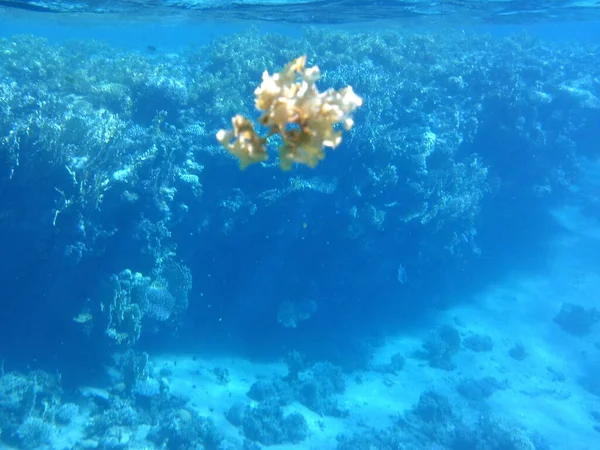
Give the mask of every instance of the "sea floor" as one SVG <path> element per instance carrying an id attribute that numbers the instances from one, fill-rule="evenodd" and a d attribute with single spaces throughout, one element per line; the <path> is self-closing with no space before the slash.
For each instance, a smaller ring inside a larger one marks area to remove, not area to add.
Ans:
<path id="1" fill-rule="evenodd" d="M 337 436 L 342 433 L 347 435 L 390 427 L 394 418 L 412 409 L 424 391 L 433 390 L 448 397 L 457 415 L 475 420 L 482 413 L 495 415 L 516 424 L 527 432 L 541 435 L 550 448 L 577 450 L 600 448 L 600 424 L 592 413 L 600 411 L 600 396 L 585 389 L 582 379 L 600 376 L 600 323 L 593 326 L 588 334 L 577 336 L 564 331 L 554 320 L 564 303 L 576 304 L 588 309 L 600 306 L 600 223 L 584 216 L 577 207 L 556 210 L 554 216 L 565 231 L 553 242 L 543 269 L 538 272 L 509 274 L 502 283 L 487 288 L 470 301 L 436 314 L 422 330 L 409 335 L 390 336 L 376 352 L 372 365 L 374 369 L 348 374 L 345 393 L 338 396 L 338 402 L 350 415 L 337 418 L 317 414 L 298 402 L 285 407 L 285 413 L 299 412 L 306 418 L 310 431 L 307 439 L 299 444 L 273 445 L 271 449 L 335 449 Z M 184 354 L 153 355 L 150 361 L 155 369 L 167 369 L 170 393 L 188 400 L 186 408 L 211 418 L 232 448 L 239 448 L 244 436 L 226 418 L 227 410 L 236 403 L 252 405 L 247 393 L 254 381 L 286 376 L 287 368 L 284 362 L 260 363 L 238 358 L 204 358 L 200 355 Z M 458 330 L 463 340 L 471 336 L 488 336 L 493 343 L 493 350 L 479 352 L 463 348 L 453 356 L 454 370 L 443 370 L 431 367 L 426 361 L 412 356 L 422 348 L 423 339 L 437 327 L 449 325 Z M 457 386 L 465 380 L 492 377 L 503 386 L 482 402 L 473 402 L 457 393 Z M 83 429 L 87 420 L 83 408 L 82 415 L 55 437 L 54 448 L 71 448 L 83 439 Z M 396 372 L 376 370 L 398 352 L 406 357 L 404 367 Z M 144 429 L 138 429 L 130 435 L 131 448 L 154 448 L 150 445 L 144 447 Z M 227 368 L 227 381 L 215 376 L 214 367 Z M 524 351 L 524 359 L 517 359 L 510 353 L 519 344 Z"/>

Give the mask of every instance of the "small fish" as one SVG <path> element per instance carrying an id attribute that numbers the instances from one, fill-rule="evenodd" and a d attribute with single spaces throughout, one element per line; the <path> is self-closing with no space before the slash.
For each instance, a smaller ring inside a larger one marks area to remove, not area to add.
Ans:
<path id="1" fill-rule="evenodd" d="M 407 282 L 407 272 L 405 268 L 402 264 L 399 264 L 397 271 L 397 279 L 399 283 L 404 284 Z"/>

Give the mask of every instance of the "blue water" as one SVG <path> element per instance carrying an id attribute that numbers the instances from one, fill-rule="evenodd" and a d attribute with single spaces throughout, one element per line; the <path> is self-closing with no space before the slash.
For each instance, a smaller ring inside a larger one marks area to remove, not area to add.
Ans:
<path id="1" fill-rule="evenodd" d="M 363 6 L 350 1 L 294 2 L 58 2 L 0 1 L 0 449 L 412 449 L 495 450 L 600 448 L 600 37 L 597 5 L 580 2 L 368 2 Z M 320 76 L 313 87 L 304 66 L 277 79 L 276 114 L 264 106 L 269 79 L 304 54 L 307 68 L 319 66 Z M 255 125 L 252 145 L 233 136 L 222 146 L 216 133 L 230 130 L 235 115 L 243 115 Z M 332 149 L 325 133 L 339 131 L 342 140 Z M 351 118 L 354 125 L 345 131 L 341 121 Z"/>

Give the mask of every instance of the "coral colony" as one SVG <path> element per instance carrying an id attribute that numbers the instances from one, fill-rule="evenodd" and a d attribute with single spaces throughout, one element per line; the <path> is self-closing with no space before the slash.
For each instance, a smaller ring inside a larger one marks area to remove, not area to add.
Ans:
<path id="1" fill-rule="evenodd" d="M 232 118 L 233 130 L 220 130 L 217 134 L 217 140 L 232 154 L 239 158 L 242 170 L 252 164 L 265 161 L 267 157 L 266 145 L 269 137 L 276 134 L 282 137 L 283 143 L 279 148 L 280 167 L 284 170 L 290 170 L 293 163 L 304 164 L 313 168 L 324 158 L 324 147 L 335 148 L 342 142 L 342 132 L 333 128 L 340 122 L 345 130 L 350 130 L 354 124 L 351 114 L 362 105 L 362 99 L 355 94 L 351 86 L 339 90 L 329 89 L 322 93 L 318 91 L 316 83 L 320 77 L 320 72 L 317 66 L 306 68 L 306 56 L 302 56 L 287 64 L 282 71 L 271 76 L 265 70 L 262 83 L 255 91 L 256 98 L 255 105 L 263 113 L 259 119 L 260 124 L 270 129 L 265 138 L 258 136 L 251 121 L 240 114 Z"/>

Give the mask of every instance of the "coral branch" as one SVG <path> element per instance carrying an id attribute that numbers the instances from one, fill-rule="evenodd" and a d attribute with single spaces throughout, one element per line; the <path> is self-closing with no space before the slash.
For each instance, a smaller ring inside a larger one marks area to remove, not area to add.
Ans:
<path id="1" fill-rule="evenodd" d="M 338 91 L 330 89 L 320 93 L 315 85 L 320 77 L 320 72 L 317 66 L 306 68 L 306 57 L 302 56 L 289 63 L 282 71 L 271 76 L 265 71 L 262 78 L 262 83 L 255 91 L 255 105 L 262 113 L 258 122 L 270 129 L 265 139 L 257 134 L 251 121 L 240 115 L 236 115 L 232 120 L 233 130 L 220 130 L 217 134 L 217 139 L 228 151 L 240 159 L 240 165 L 242 169 L 254 163 L 263 161 L 267 159 L 266 145 L 268 137 L 277 134 L 282 137 L 283 143 L 279 149 L 280 167 L 284 170 L 290 170 L 293 163 L 303 164 L 314 168 L 324 157 L 324 147 L 335 148 L 342 142 L 342 131 L 333 127 L 341 123 L 344 129 L 350 130 L 354 124 L 351 114 L 362 105 L 362 99 L 354 93 L 353 89 L 349 86 Z"/>

